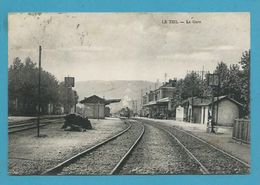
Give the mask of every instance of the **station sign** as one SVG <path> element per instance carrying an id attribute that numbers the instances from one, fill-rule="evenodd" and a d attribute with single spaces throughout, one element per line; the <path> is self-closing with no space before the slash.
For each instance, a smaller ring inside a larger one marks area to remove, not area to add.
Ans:
<path id="1" fill-rule="evenodd" d="M 68 87 L 74 87 L 75 85 L 75 78 L 73 77 L 65 77 L 65 81 L 64 79 L 65 83 L 65 86 Z"/>
<path id="2" fill-rule="evenodd" d="M 219 76 L 219 75 L 215 73 L 213 74 L 208 74 L 208 85 L 211 86 L 219 86 L 220 81 Z"/>

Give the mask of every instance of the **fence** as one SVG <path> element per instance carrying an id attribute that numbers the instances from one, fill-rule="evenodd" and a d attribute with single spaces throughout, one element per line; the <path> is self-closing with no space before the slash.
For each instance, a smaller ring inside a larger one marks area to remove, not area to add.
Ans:
<path id="1" fill-rule="evenodd" d="M 232 138 L 243 143 L 245 143 L 249 144 L 250 142 L 250 120 L 242 119 L 235 119 L 235 124 L 234 122 L 233 129 Z"/>

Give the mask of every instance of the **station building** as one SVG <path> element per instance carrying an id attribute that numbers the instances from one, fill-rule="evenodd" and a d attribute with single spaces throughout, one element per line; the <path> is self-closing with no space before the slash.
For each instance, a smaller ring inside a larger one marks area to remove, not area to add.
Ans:
<path id="1" fill-rule="evenodd" d="M 212 97 L 206 98 L 192 97 L 194 98 L 189 98 L 183 101 L 181 105 L 180 106 L 176 108 L 176 118 L 180 121 L 186 121 L 190 122 L 203 124 L 207 125 L 209 119 L 212 115 Z M 234 120 L 240 117 L 240 112 L 243 105 L 235 100 L 226 95 L 224 96 L 214 97 L 213 104 L 214 102 L 214 111 L 215 109 L 214 120 L 216 121 L 218 125 L 227 126 L 231 126 L 234 122 Z"/>
<path id="2" fill-rule="evenodd" d="M 94 95 L 87 98 L 86 97 L 82 100 L 79 102 L 84 105 L 83 106 L 80 113 L 89 118 L 96 119 L 104 119 L 105 117 L 110 115 L 110 108 L 106 106 L 109 105 L 111 103 L 116 103 L 121 101 L 121 99 L 111 99 L 107 100 L 103 98 Z"/>
<path id="3" fill-rule="evenodd" d="M 174 92 L 176 85 L 177 80 L 176 79 L 172 80 L 170 78 L 169 82 L 165 83 L 157 89 L 156 89 L 145 94 L 142 98 L 142 106 L 141 115 L 147 117 L 153 118 L 168 119 L 170 116 L 170 112 L 174 110 L 172 110 L 171 99 L 173 98 Z"/>

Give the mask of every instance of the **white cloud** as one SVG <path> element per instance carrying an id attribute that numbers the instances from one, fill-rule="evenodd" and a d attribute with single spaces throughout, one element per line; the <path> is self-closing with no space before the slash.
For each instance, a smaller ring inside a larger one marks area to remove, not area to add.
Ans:
<path id="1" fill-rule="evenodd" d="M 43 50 L 42 59 L 44 68 L 54 74 L 61 81 L 66 74 L 77 76 L 77 80 L 131 79 L 154 80 L 167 72 L 172 75 L 179 77 L 183 76 L 187 70 L 205 67 L 211 69 L 221 60 L 229 64 L 237 62 L 241 55 L 242 51 L 249 49 L 250 45 L 250 18 L 248 13 L 71 13 L 65 14 L 47 13 L 32 16 L 27 14 L 10 14 L 9 19 L 9 64 L 16 57 L 24 58 L 30 56 L 36 63 L 38 60 L 38 48 L 41 43 Z M 192 16 L 203 23 L 196 25 L 176 25 L 172 24 L 162 25 L 161 19 L 174 19 L 183 20 L 190 19 Z"/>

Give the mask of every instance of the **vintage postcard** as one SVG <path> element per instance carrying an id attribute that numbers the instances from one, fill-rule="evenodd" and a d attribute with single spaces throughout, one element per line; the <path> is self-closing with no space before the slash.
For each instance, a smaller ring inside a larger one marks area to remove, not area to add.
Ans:
<path id="1" fill-rule="evenodd" d="M 93 175 L 226 175 L 250 175 L 250 123 L 250 58 L 251 54 L 250 41 L 250 12 L 215 12 L 193 13 L 189 12 L 173 13 L 100 13 L 28 13 L 8 13 L 8 176 L 49 175 L 61 176 L 76 175 L 86 176 Z"/>

